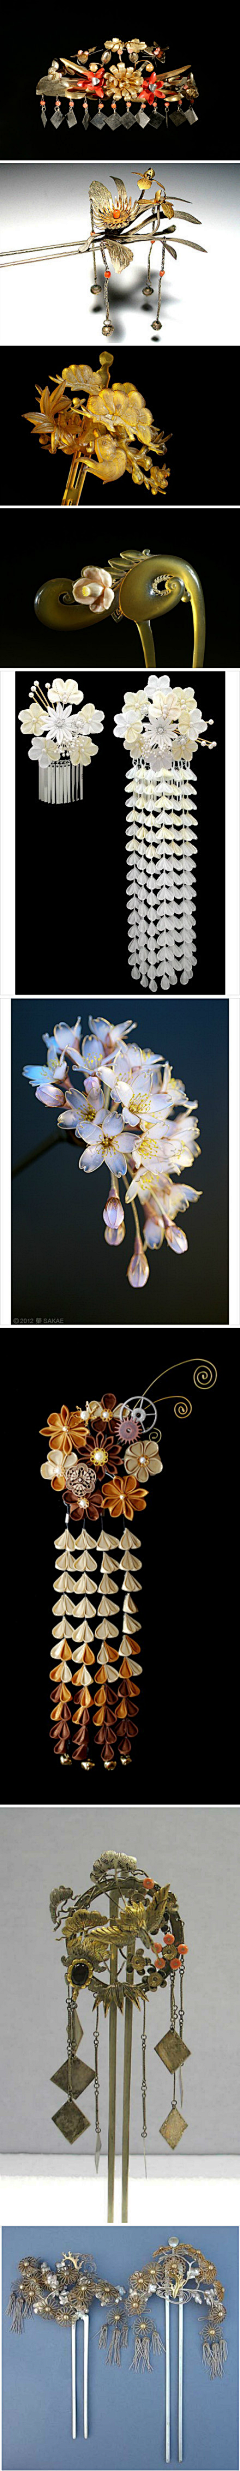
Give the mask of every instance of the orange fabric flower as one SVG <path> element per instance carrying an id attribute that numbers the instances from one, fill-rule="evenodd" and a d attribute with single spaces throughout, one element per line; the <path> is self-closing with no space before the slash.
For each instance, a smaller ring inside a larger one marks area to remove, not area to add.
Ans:
<path id="1" fill-rule="evenodd" d="M 46 1427 L 40 1428 L 41 1434 L 48 1439 L 49 1447 L 60 1450 L 65 1457 L 71 1454 L 73 1446 L 73 1439 L 71 1429 L 72 1424 L 75 1420 L 70 1417 L 67 1407 L 64 1404 L 59 1412 L 51 1412 L 48 1417 Z"/>
<path id="2" fill-rule="evenodd" d="M 102 1487 L 103 1497 L 112 1519 L 123 1517 L 132 1522 L 134 1514 L 146 1508 L 146 1493 L 129 1478 L 122 1478 L 118 1475 L 109 1482 L 105 1482 Z"/>

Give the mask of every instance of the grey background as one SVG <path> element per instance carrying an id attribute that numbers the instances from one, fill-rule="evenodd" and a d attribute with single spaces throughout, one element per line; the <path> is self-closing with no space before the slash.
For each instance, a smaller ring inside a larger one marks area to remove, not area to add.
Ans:
<path id="1" fill-rule="evenodd" d="M 166 258 L 161 350 L 173 346 L 237 345 L 240 338 L 238 238 L 239 212 L 239 163 L 169 163 L 167 171 L 155 157 L 156 174 L 167 186 L 169 197 L 178 195 L 202 223 L 202 231 L 189 230 L 189 237 L 203 245 L 205 256 L 179 244 L 176 263 Z M 0 327 L 2 344 L 37 344 L 36 382 L 44 384 L 48 377 L 48 357 L 59 343 L 75 347 L 78 334 L 80 351 L 103 346 L 101 304 L 91 299 L 92 263 L 89 255 L 0 271 Z M 0 166 L 0 251 L 58 244 L 85 239 L 90 229 L 89 180 L 93 176 L 112 186 L 113 164 L 107 160 L 91 163 L 62 162 L 56 155 L 56 163 L 7 163 Z M 151 318 L 144 307 L 141 285 L 146 273 L 147 242 L 135 247 L 133 264 L 110 282 L 110 292 L 114 310 L 114 351 L 118 343 L 154 349 Z M 141 170 L 148 169 L 149 155 L 141 166 L 133 160 L 125 167 L 127 191 L 133 200 L 138 197 L 137 183 Z M 209 416 L 208 383 L 205 378 L 204 416 Z M 192 372 L 187 381 L 193 388 L 193 418 L 197 417 Z M 177 233 L 187 236 L 188 226 L 179 222 Z M 121 167 L 116 157 L 116 176 Z M 49 369 L 55 369 L 51 356 Z"/>
<path id="2" fill-rule="evenodd" d="M 189 2122 L 179 2152 L 184 2155 L 233 2155 L 239 2151 L 238 2069 L 239 2029 L 238 1929 L 239 1883 L 239 1811 L 233 1806 L 161 1806 L 121 1810 L 114 1805 L 106 1815 L 93 1807 L 89 1813 L 47 1808 L 4 1808 L 1 1813 L 1 1941 L 2 2028 L 0 2070 L 0 2145 L 3 2152 L 56 2156 L 59 2170 L 71 2157 L 50 2116 L 63 2097 L 49 2079 L 65 2058 L 65 1977 L 60 1963 L 65 1944 L 55 1938 L 48 1911 L 50 1889 L 62 1883 L 76 1891 L 89 1885 L 92 1863 L 107 1844 L 133 1854 L 162 1885 L 168 1879 L 179 1901 L 189 1952 L 186 1963 L 184 2035 L 192 2053 L 184 2071 L 183 2114 Z M 148 2088 L 148 2151 L 165 2159 L 168 2149 L 159 2139 L 159 2127 L 170 2109 L 172 2081 L 155 2055 L 154 2045 L 168 2027 L 170 1994 L 160 1992 L 148 2002 L 147 2080 Z M 133 2053 L 130 2145 L 132 2154 L 141 2154 L 141 2010 L 133 2017 Z M 103 2153 L 107 2148 L 108 2026 L 100 2011 L 100 2047 L 101 2121 Z M 94 2090 L 92 2084 L 82 2104 L 92 2123 L 71 2158 L 71 2170 L 81 2171 L 81 2157 L 94 2152 Z M 92 2012 L 91 1993 L 80 1994 L 79 2007 L 84 2034 L 80 2055 L 88 2065 L 93 2065 Z M 118 2050 L 117 2152 L 121 2150 L 121 2119 L 123 2024 L 119 2017 Z"/>

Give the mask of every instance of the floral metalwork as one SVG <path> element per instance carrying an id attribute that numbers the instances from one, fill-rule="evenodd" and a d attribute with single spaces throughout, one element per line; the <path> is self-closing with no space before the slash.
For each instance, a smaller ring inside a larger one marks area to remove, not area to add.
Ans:
<path id="1" fill-rule="evenodd" d="M 121 123 L 129 128 L 136 120 L 144 132 L 152 112 L 157 125 L 164 115 L 177 123 L 186 120 L 193 124 L 197 117 L 193 105 L 199 92 L 189 63 L 173 70 L 165 69 L 165 49 L 155 42 L 148 44 L 138 38 L 127 40 L 112 38 L 101 46 L 92 45 L 69 58 L 52 59 L 47 75 L 38 81 L 36 92 L 40 99 L 42 126 L 47 125 L 46 103 L 49 97 L 55 102 L 50 121 L 56 130 L 62 122 L 62 101 L 67 100 L 68 108 L 65 116 L 70 131 L 76 123 L 75 105 L 82 101 L 83 109 L 83 125 L 86 130 L 92 117 L 93 124 L 100 133 L 109 120 L 106 104 L 110 103 L 110 124 L 115 130 Z M 97 109 L 92 116 L 90 107 L 97 104 Z M 119 112 L 119 104 L 127 107 Z"/>
<path id="2" fill-rule="evenodd" d="M 176 2105 L 176 2071 L 180 2071 L 180 2095 L 182 2066 L 190 2054 L 183 2040 L 183 1982 L 187 1950 L 183 1925 L 176 1898 L 169 1884 L 161 1888 L 132 1857 L 108 1850 L 93 1864 L 89 1889 L 76 1895 L 62 1886 L 51 1893 L 50 1910 L 54 1927 L 65 1941 L 66 1955 L 62 1960 L 66 1975 L 68 2022 L 68 2051 L 73 2051 L 73 2021 L 81 1987 L 90 1988 L 97 2017 L 102 2004 L 104 2017 L 109 2017 L 108 2219 L 113 2221 L 115 2164 L 117 2029 L 118 2011 L 124 2019 L 123 2119 L 122 2126 L 122 2219 L 127 2221 L 133 2007 L 144 2009 L 144 2033 L 146 2045 L 146 2005 L 149 1995 L 170 1986 L 170 2032 L 175 2047 L 166 2060 L 164 2045 L 156 2045 L 156 2051 L 173 2074 L 173 2094 L 169 2122 L 164 2124 L 161 2133 L 172 2123 L 173 2133 L 166 2139 L 174 2148 L 187 2125 Z M 70 2142 L 74 2142 L 88 2124 L 72 2098 L 72 2078 L 63 2067 L 57 2070 L 53 2081 L 66 2087 L 67 2098 L 63 2108 L 53 2116 L 55 2124 Z M 108 1913 L 98 1912 L 98 1898 L 107 1898 Z M 143 2135 L 146 2140 L 146 2087 L 145 2083 Z M 176 1984 L 179 1975 L 179 2009 L 176 2003 Z M 76 2092 L 81 2091 L 81 2068 L 79 2086 L 76 2081 Z"/>
<path id="3" fill-rule="evenodd" d="M 89 189 L 91 231 L 85 240 L 79 243 L 79 255 L 91 254 L 93 262 L 93 283 L 90 290 L 96 295 L 100 289 L 97 277 L 96 253 L 98 249 L 104 272 L 104 317 L 102 333 L 108 337 L 114 332 L 109 305 L 109 286 L 111 271 L 122 274 L 133 261 L 134 249 L 128 245 L 130 237 L 136 247 L 146 237 L 148 242 L 147 276 L 143 286 L 144 301 L 148 301 L 153 294 L 152 273 L 152 250 L 159 238 L 161 253 L 158 283 L 156 313 L 152 318 L 153 331 L 156 336 L 161 330 L 161 304 L 166 252 L 175 260 L 178 253 L 174 244 L 177 236 L 177 245 L 188 245 L 204 253 L 204 245 L 176 233 L 176 223 L 180 219 L 199 226 L 199 219 L 175 197 L 169 200 L 164 183 L 159 179 L 152 195 L 152 185 L 156 176 L 152 166 L 138 178 L 139 199 L 132 201 L 122 177 L 113 175 L 117 196 L 116 201 L 109 187 L 102 181 L 91 180 Z"/>

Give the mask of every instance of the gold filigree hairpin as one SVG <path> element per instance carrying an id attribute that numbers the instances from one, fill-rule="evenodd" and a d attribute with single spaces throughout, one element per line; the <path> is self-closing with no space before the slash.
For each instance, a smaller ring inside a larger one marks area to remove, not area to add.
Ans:
<path id="1" fill-rule="evenodd" d="M 83 129 L 87 129 L 90 121 L 100 134 L 105 125 L 114 131 L 122 125 L 129 129 L 138 122 L 144 133 L 152 113 L 156 127 L 164 116 L 167 126 L 169 117 L 177 125 L 186 121 L 193 125 L 197 118 L 194 106 L 198 91 L 190 63 L 171 71 L 165 68 L 165 49 L 155 42 L 149 44 L 136 38 L 127 41 L 111 37 L 103 46 L 92 45 L 69 58 L 53 59 L 48 71 L 38 82 L 36 92 L 40 99 L 42 127 L 47 123 L 46 104 L 49 98 L 55 103 L 50 123 L 57 131 L 63 120 L 62 101 L 67 100 L 68 108 L 65 118 L 70 131 L 76 123 L 76 104 L 83 105 Z M 91 104 L 98 107 L 92 114 Z"/>
<path id="2" fill-rule="evenodd" d="M 25 413 L 24 417 L 31 425 L 33 434 L 37 435 L 42 448 L 56 456 L 58 448 L 71 462 L 62 502 L 65 506 L 79 506 L 87 476 L 110 486 L 129 472 L 135 485 L 143 484 L 152 496 L 166 495 L 170 467 L 153 459 L 164 456 L 167 441 L 162 431 L 155 427 L 151 412 L 147 407 L 143 396 L 131 381 L 110 383 L 110 372 L 114 358 L 108 351 L 101 353 L 99 367 L 96 371 L 84 361 L 68 365 L 55 380 L 53 389 L 36 387 L 39 404 L 37 411 Z"/>

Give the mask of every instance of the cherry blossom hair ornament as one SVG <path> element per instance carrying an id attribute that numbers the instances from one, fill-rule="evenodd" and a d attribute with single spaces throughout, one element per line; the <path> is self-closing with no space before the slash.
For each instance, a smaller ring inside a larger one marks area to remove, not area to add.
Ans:
<path id="1" fill-rule="evenodd" d="M 28 753 L 29 760 L 38 762 L 38 794 L 41 802 L 56 805 L 74 803 L 83 799 L 83 773 L 99 750 L 93 740 L 103 731 L 104 713 L 96 708 L 93 702 L 84 702 L 83 693 L 76 679 L 58 677 L 46 683 L 45 692 L 41 681 L 35 679 L 29 691 L 29 706 L 22 709 L 19 714 L 22 735 L 32 738 Z"/>

